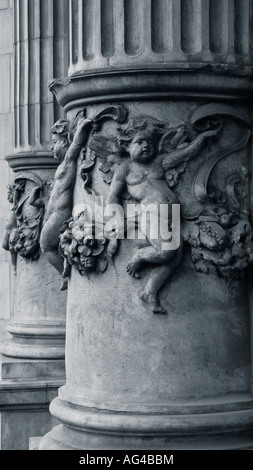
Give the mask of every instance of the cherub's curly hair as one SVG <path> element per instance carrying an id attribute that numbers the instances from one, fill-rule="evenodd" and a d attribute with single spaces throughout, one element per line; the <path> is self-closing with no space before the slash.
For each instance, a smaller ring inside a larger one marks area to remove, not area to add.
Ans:
<path id="1" fill-rule="evenodd" d="M 161 123 L 157 123 L 150 120 L 144 119 L 130 119 L 127 124 L 118 127 L 118 134 L 117 139 L 124 153 L 126 153 L 127 146 L 133 139 L 137 133 L 143 131 L 147 131 L 153 139 L 156 146 L 159 142 L 164 132 L 165 124 Z"/>
<path id="2" fill-rule="evenodd" d="M 51 130 L 52 134 L 56 134 L 63 138 L 68 138 L 70 129 L 70 120 L 60 119 L 52 126 Z"/>
<path id="3" fill-rule="evenodd" d="M 83 109 L 76 113 L 75 117 L 70 121 L 66 119 L 60 119 L 52 126 L 51 130 L 52 134 L 56 134 L 60 136 L 62 138 L 67 138 L 70 144 L 73 140 L 73 139 L 78 123 L 79 120 L 86 117 L 86 111 L 87 110 Z"/>

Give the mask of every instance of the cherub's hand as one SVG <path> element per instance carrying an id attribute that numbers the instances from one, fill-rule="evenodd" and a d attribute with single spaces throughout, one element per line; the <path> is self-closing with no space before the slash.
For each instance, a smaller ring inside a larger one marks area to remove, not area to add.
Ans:
<path id="1" fill-rule="evenodd" d="M 77 127 L 75 132 L 73 141 L 75 144 L 79 144 L 79 145 L 83 143 L 85 136 L 85 129 L 90 130 L 92 126 L 93 121 L 94 120 L 85 118 L 86 119 L 80 119 L 77 124 Z"/>
<path id="2" fill-rule="evenodd" d="M 29 204 L 35 207 L 40 207 L 43 205 L 42 198 L 42 189 L 40 186 L 36 186 L 32 192 L 29 198 Z"/>
<path id="3" fill-rule="evenodd" d="M 203 136 L 204 134 L 206 138 L 209 138 L 219 136 L 219 135 L 221 132 L 223 125 L 223 123 L 222 122 L 218 122 L 215 128 L 214 129 L 203 132 Z"/>

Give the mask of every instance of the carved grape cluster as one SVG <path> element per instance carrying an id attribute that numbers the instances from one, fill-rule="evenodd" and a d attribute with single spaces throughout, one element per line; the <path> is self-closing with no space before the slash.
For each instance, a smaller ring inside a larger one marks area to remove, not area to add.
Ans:
<path id="1" fill-rule="evenodd" d="M 197 271 L 208 273 L 214 269 L 221 275 L 226 277 L 231 276 L 237 276 L 241 274 L 253 260 L 253 229 L 249 222 L 247 214 L 239 215 L 236 220 L 232 214 L 223 213 L 215 220 L 210 217 L 200 217 L 198 221 L 194 223 L 195 227 L 190 230 L 190 235 L 187 240 L 191 246 L 191 257 Z"/>
<path id="2" fill-rule="evenodd" d="M 28 223 L 24 222 L 21 226 L 12 230 L 10 234 L 9 243 L 9 251 L 14 252 L 20 255 L 21 257 L 32 260 L 35 260 L 39 258 L 39 251 L 40 247 L 39 242 L 39 235 L 38 231 L 35 227 L 31 228 Z"/>
<path id="3" fill-rule="evenodd" d="M 95 239 L 95 227 L 93 223 L 83 211 L 77 216 L 69 220 L 65 229 L 60 236 L 60 252 L 67 260 L 69 264 L 73 266 L 84 276 L 95 270 L 100 272 L 104 272 L 107 266 L 107 261 L 105 256 L 101 258 L 101 256 L 104 252 L 107 240 L 104 238 Z"/>

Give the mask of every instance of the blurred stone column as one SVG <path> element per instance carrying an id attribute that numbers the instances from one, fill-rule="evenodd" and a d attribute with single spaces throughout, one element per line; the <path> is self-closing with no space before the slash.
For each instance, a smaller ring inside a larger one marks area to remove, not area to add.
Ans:
<path id="1" fill-rule="evenodd" d="M 46 262 L 40 251 L 39 240 L 43 217 L 57 165 L 51 152 L 51 126 L 64 114 L 59 105 L 55 103 L 52 95 L 48 90 L 49 77 L 65 75 L 68 64 L 68 1 L 14 0 L 14 7 L 14 72 L 15 76 L 14 89 L 15 150 L 14 154 L 5 158 L 13 172 L 14 187 L 21 184 L 22 189 L 16 202 L 16 209 L 12 211 L 12 218 L 16 214 L 19 226 L 26 223 L 26 231 L 21 229 L 20 239 L 12 245 L 13 259 L 17 253 L 14 269 L 17 275 L 11 277 L 13 281 L 12 294 L 12 316 L 8 329 L 11 339 L 1 346 L 1 353 L 9 356 L 33 359 L 63 359 L 65 343 L 65 312 L 66 294 L 60 291 L 60 278 Z M 37 238 L 32 254 L 21 245 L 25 243 L 29 245 L 29 236 Z M 34 230 L 27 228 L 36 225 L 36 219 L 38 223 Z M 35 193 L 35 204 L 32 200 Z"/>
<path id="2" fill-rule="evenodd" d="M 219 449 L 252 448 L 253 403 L 252 394 L 252 334 L 250 330 L 252 311 L 248 301 L 248 267 L 252 259 L 252 216 L 249 212 L 250 167 L 251 151 L 249 147 L 252 91 L 252 1 L 214 0 L 70 0 L 71 35 L 69 77 L 51 82 L 51 89 L 71 119 L 83 107 L 88 117 L 100 123 L 86 145 L 86 165 L 84 155 L 78 160 L 74 196 L 74 207 L 92 203 L 91 192 L 85 191 L 82 178 L 82 167 L 88 169 L 94 155 L 105 159 L 107 142 L 117 142 L 118 126 L 140 119 L 167 125 L 168 134 L 164 140 L 175 137 L 167 151 L 182 149 L 208 129 L 220 129 L 215 139 L 208 141 L 190 162 L 186 158 L 168 172 L 167 183 L 181 203 L 183 231 L 183 256 L 172 276 L 161 289 L 160 301 L 167 314 L 154 314 L 142 294 L 151 265 L 141 271 L 141 279 L 132 277 L 125 271 L 136 245 L 133 240 L 121 240 L 119 252 L 103 272 L 85 274 L 73 255 L 67 305 L 66 384 L 59 389 L 59 396 L 51 404 L 50 411 L 62 424 L 43 437 L 39 449 Z M 91 188 L 104 197 L 109 193 L 109 170 L 97 164 L 92 171 Z M 74 238 L 73 224 L 68 233 Z M 87 247 L 79 250 L 88 254 Z M 81 217 L 76 223 L 81 227 Z"/>
<path id="3" fill-rule="evenodd" d="M 0 449 L 5 450 L 27 450 L 29 446 L 29 439 L 51 429 L 54 423 L 48 411 L 49 402 L 56 396 L 58 388 L 65 382 L 65 329 L 66 293 L 60 291 L 61 278 L 46 262 L 40 248 L 39 239 L 45 211 L 57 165 L 51 150 L 51 125 L 65 114 L 48 90 L 48 80 L 53 76 L 59 77 L 67 73 L 68 61 L 68 0 L 13 0 L 14 56 L 14 84 L 13 89 L 14 113 L 14 132 L 15 138 L 13 154 L 6 156 L 7 163 L 11 169 L 11 183 L 9 187 L 10 215 L 2 245 L 9 251 L 12 261 L 11 290 L 11 319 L 7 329 L 9 338 L 0 348 L 2 355 L 0 359 L 0 394 L 1 432 Z"/>

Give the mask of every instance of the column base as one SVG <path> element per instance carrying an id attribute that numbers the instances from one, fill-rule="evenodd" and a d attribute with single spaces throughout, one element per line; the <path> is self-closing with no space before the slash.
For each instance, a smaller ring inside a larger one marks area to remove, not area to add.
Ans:
<path id="1" fill-rule="evenodd" d="M 59 419 L 63 424 L 56 427 L 42 438 L 38 450 L 132 450 L 140 449 L 147 450 L 192 450 L 253 449 L 253 415 L 252 400 L 243 400 L 227 406 L 223 404 L 223 411 L 217 404 L 201 406 L 201 413 L 199 406 L 187 404 L 187 412 L 184 411 L 185 406 L 174 406 L 174 412 L 159 414 L 114 412 L 107 410 L 89 409 L 64 402 L 57 398 L 50 405 L 51 414 Z"/>
<path id="2" fill-rule="evenodd" d="M 1 345 L 0 351 L 3 355 L 16 358 L 37 359 L 65 359 L 65 326 L 38 326 L 16 325 L 9 324 L 8 331 L 12 336 Z"/>
<path id="3" fill-rule="evenodd" d="M 65 381 L 65 365 L 63 360 L 26 360 L 3 357 L 0 357 L 0 450 L 28 450 L 30 437 L 46 433 L 52 429 L 58 423 L 49 412 L 49 404 L 57 395 L 58 389 Z"/>

